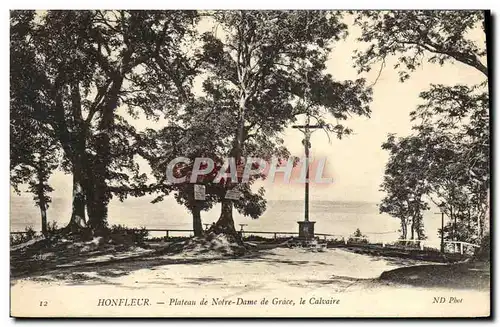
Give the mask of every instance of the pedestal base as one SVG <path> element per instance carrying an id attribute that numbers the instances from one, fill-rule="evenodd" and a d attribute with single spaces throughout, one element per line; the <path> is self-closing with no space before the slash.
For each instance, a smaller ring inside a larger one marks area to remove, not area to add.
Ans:
<path id="1" fill-rule="evenodd" d="M 314 238 L 314 226 L 315 222 L 313 221 L 298 221 L 299 227 L 299 239 L 310 239 Z"/>

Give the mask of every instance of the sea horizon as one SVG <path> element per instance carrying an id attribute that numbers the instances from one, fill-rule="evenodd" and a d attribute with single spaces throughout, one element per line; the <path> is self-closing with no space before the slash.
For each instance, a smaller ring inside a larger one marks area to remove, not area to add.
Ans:
<path id="1" fill-rule="evenodd" d="M 309 217 L 311 221 L 316 221 L 316 233 L 324 233 L 347 237 L 355 232 L 359 228 L 370 240 L 379 241 L 391 241 L 399 238 L 400 220 L 387 214 L 380 214 L 377 203 L 373 201 L 345 200 L 320 200 L 310 199 Z M 108 225 L 123 225 L 130 228 L 165 229 L 192 229 L 192 216 L 186 208 L 178 204 L 173 197 L 168 197 L 164 201 L 153 204 L 149 202 L 155 197 L 149 196 L 137 198 L 128 198 L 121 202 L 115 198 L 109 205 Z M 241 216 L 235 208 L 233 215 L 236 228 L 241 229 L 240 224 L 244 224 L 244 230 L 282 232 L 298 232 L 298 221 L 304 220 L 304 199 L 272 199 L 267 201 L 267 208 L 263 215 L 257 219 Z M 30 196 L 25 194 L 20 196 L 12 194 L 10 204 L 10 231 L 22 231 L 29 226 L 40 231 L 40 213 Z M 55 221 L 58 227 L 63 227 L 68 223 L 71 213 L 71 202 L 66 198 L 55 196 L 48 210 L 48 222 Z M 438 219 L 431 211 L 424 215 L 424 224 L 426 228 L 429 241 L 435 242 L 439 239 L 437 233 Z M 220 204 L 216 204 L 211 210 L 201 212 L 202 223 L 211 224 L 218 219 L 220 212 Z M 158 236 L 165 234 L 159 233 Z"/>

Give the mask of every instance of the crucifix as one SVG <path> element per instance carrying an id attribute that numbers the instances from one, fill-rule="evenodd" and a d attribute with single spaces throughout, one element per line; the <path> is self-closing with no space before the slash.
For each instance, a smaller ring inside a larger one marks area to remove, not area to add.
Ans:
<path id="1" fill-rule="evenodd" d="M 306 171 L 305 182 L 305 198 L 304 217 L 304 221 L 299 221 L 299 238 L 304 239 L 310 239 L 314 237 L 314 226 L 315 222 L 309 220 L 309 152 L 311 145 L 310 141 L 311 135 L 316 129 L 322 129 L 324 126 L 316 124 L 317 125 L 311 125 L 310 120 L 311 116 L 309 112 L 307 112 L 306 117 L 306 125 L 294 125 L 291 127 L 300 130 L 304 135 L 303 141 L 305 152 L 305 161 L 304 163 Z"/>

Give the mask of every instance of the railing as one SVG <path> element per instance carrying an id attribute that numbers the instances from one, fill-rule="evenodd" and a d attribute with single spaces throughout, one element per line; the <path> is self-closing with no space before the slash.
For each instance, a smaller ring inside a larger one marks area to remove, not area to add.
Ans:
<path id="1" fill-rule="evenodd" d="M 476 248 L 480 248 L 480 246 L 479 245 L 466 242 L 458 241 L 444 241 L 445 244 L 458 244 L 459 246 L 460 254 L 464 255 L 464 246 L 470 246 Z"/>
<path id="2" fill-rule="evenodd" d="M 14 234 L 16 235 L 29 233 L 25 231 L 11 231 L 10 234 Z"/>
<path id="3" fill-rule="evenodd" d="M 256 235 L 260 234 L 265 235 L 273 235 L 273 236 L 275 240 L 278 236 L 279 235 L 299 235 L 299 233 L 297 232 L 275 232 L 257 231 L 239 231 L 243 234 L 242 235 L 248 234 L 246 235 L 252 234 Z"/>
<path id="4" fill-rule="evenodd" d="M 445 241 L 442 243 L 447 244 L 454 244 L 454 251 L 456 250 L 455 245 L 458 245 L 460 254 L 463 255 L 464 253 L 464 247 L 467 246 L 477 248 L 481 247 L 479 245 L 466 242 L 458 241 Z M 395 241 L 398 242 L 411 242 L 418 243 L 420 250 L 424 250 L 425 245 L 429 243 L 425 240 L 399 239 Z M 386 246 L 387 242 L 382 242 L 382 247 Z"/>
<path id="5" fill-rule="evenodd" d="M 147 230 L 149 232 L 165 232 L 165 237 L 168 238 L 171 236 L 170 233 L 173 232 L 193 233 L 193 229 L 144 229 Z"/>

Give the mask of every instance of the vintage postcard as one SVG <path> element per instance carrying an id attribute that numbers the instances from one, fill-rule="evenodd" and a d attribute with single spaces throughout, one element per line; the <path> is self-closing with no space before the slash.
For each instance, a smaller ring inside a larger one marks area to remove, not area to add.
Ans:
<path id="1" fill-rule="evenodd" d="M 490 12 L 474 11 L 189 10 L 10 10 L 10 259 L 11 317 L 490 317 L 490 99 L 489 94 Z"/>

